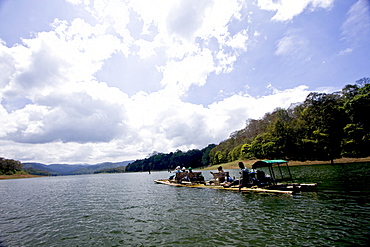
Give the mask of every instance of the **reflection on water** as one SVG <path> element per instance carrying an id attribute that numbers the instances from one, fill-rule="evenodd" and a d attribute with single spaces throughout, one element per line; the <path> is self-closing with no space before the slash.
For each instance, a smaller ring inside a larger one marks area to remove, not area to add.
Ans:
<path id="1" fill-rule="evenodd" d="M 370 166 L 365 164 L 337 165 L 291 167 L 293 175 L 300 182 L 319 182 L 318 192 L 295 195 L 246 194 L 235 192 L 206 189 L 177 188 L 153 183 L 154 179 L 169 177 L 169 172 L 121 174 L 110 174 L 41 178 L 0 181 L 0 246 L 187 246 L 343 246 L 366 245 L 370 239 L 370 191 L 367 184 L 370 179 Z M 232 170 L 231 173 L 238 174 L 238 170 Z M 209 171 L 203 171 L 204 175 L 208 176 Z"/>

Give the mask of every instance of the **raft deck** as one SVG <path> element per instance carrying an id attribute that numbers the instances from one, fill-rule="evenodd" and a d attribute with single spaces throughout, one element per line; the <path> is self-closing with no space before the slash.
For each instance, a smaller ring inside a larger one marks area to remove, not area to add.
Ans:
<path id="1" fill-rule="evenodd" d="M 160 179 L 158 180 L 154 180 L 155 183 L 162 184 L 179 187 L 199 188 L 220 189 L 224 190 L 237 191 L 251 193 L 255 192 L 256 193 L 267 193 L 288 194 L 293 194 L 293 191 L 276 190 L 259 188 L 248 188 L 244 187 L 239 190 L 239 187 L 237 186 L 226 188 L 220 185 L 209 185 L 198 183 L 184 182 L 180 183 L 172 182 L 167 179 Z"/>

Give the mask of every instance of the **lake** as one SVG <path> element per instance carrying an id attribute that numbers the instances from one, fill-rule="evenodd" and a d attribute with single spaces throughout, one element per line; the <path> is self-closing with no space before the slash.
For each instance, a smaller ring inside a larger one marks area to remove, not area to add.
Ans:
<path id="1" fill-rule="evenodd" d="M 298 182 L 315 182 L 319 184 L 317 191 L 295 195 L 254 194 L 208 189 L 200 189 L 168 186 L 154 183 L 153 179 L 166 178 L 171 174 L 167 172 L 108 174 L 48 177 L 0 181 L 0 246 L 195 246 L 366 246 L 370 241 L 370 164 L 365 164 L 300 166 L 291 167 L 292 174 Z M 237 176 L 239 170 L 225 170 Z M 202 171 L 205 177 L 210 178 L 210 171 Z"/>

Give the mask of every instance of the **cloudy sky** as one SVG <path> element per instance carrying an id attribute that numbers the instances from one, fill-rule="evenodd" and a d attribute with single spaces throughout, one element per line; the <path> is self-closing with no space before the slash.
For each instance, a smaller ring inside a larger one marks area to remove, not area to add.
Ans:
<path id="1" fill-rule="evenodd" d="M 243 129 L 248 118 L 257 119 L 279 107 L 287 108 L 292 103 L 302 102 L 311 91 L 332 93 L 359 79 L 370 76 L 370 0 L 356 0 L 173 0 L 0 0 L 0 157 L 16 159 L 23 162 L 62 163 L 87 163 L 112 162 L 144 158 L 153 151 L 167 153 L 177 150 L 201 149 L 212 143 L 217 144 L 228 137 L 233 131 Z"/>

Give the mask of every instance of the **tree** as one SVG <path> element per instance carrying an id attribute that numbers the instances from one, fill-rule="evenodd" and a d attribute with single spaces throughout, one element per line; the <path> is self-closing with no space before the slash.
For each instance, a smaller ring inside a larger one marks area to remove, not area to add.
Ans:
<path id="1" fill-rule="evenodd" d="M 342 107 L 342 100 L 339 94 L 335 93 L 331 94 L 319 93 L 310 93 L 304 102 L 305 108 L 302 112 L 302 116 L 301 117 L 304 123 L 306 137 L 303 143 L 310 144 L 305 148 L 314 148 L 309 151 L 312 153 L 311 158 L 324 160 L 333 159 L 341 156 L 341 143 L 343 136 L 343 129 L 346 124 L 347 120 Z"/>
<path id="2" fill-rule="evenodd" d="M 241 146 L 240 153 L 240 158 L 243 159 L 250 159 L 254 158 L 254 155 L 252 151 L 252 145 L 247 143 Z"/>
<path id="3" fill-rule="evenodd" d="M 228 161 L 233 161 L 238 160 L 241 156 L 241 149 L 244 144 L 241 144 L 235 147 L 229 152 L 228 157 Z"/>
<path id="4" fill-rule="evenodd" d="M 207 147 L 202 150 L 203 155 L 202 156 L 202 165 L 204 166 L 208 166 L 210 163 L 210 153 L 212 149 L 217 145 L 214 144 L 209 144 Z"/>
<path id="5" fill-rule="evenodd" d="M 180 150 L 175 151 L 177 152 L 166 154 L 155 152 L 145 159 L 141 160 L 137 160 L 127 166 L 125 170 L 128 172 L 149 171 L 154 170 L 164 170 L 173 169 L 178 166 L 185 167 L 189 167 L 196 168 L 201 167 L 205 165 L 209 165 L 209 152 L 215 147 L 214 143 L 205 148 L 201 150 L 196 149 L 190 150 L 186 152 L 183 152 Z"/>
<path id="6" fill-rule="evenodd" d="M 370 137 L 368 132 L 367 132 L 361 127 L 356 124 L 347 124 L 344 129 L 344 137 L 342 143 L 342 155 L 345 157 L 362 157 L 369 156 L 370 154 L 369 150 L 368 149 L 370 142 Z"/>
<path id="7" fill-rule="evenodd" d="M 11 159 L 7 159 L 0 157 L 0 174 L 3 175 L 10 175 L 15 174 L 23 170 L 23 166 L 21 162 Z"/>
<path id="8" fill-rule="evenodd" d="M 346 98 L 346 100 L 344 104 L 344 108 L 350 119 L 351 123 L 357 124 L 363 128 L 368 129 L 370 128 L 370 120 L 367 114 L 364 114 L 370 111 L 370 84 L 365 84 L 363 87 L 359 88 L 357 93 L 352 97 L 350 97 Z"/>
<path id="9" fill-rule="evenodd" d="M 342 155 L 348 157 L 362 157 L 370 155 L 370 152 L 367 147 L 370 145 L 370 120 L 366 113 L 370 111 L 370 78 L 363 78 L 357 81 L 356 80 L 356 85 L 348 85 L 342 90 L 342 94 L 344 99 L 344 110 L 348 116 L 349 120 L 348 124 L 344 127 L 344 135 L 342 143 Z"/>

